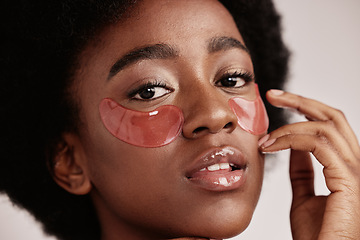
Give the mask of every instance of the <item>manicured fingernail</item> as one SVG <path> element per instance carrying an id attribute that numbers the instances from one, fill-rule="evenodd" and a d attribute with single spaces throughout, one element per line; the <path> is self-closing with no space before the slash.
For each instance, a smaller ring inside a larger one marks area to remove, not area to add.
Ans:
<path id="1" fill-rule="evenodd" d="M 258 141 L 258 145 L 259 147 L 270 138 L 270 135 L 268 134 L 264 136 Z"/>
<path id="2" fill-rule="evenodd" d="M 277 139 L 271 139 L 262 144 L 262 148 L 266 148 L 272 145 L 276 140 Z"/>
<path id="3" fill-rule="evenodd" d="M 271 89 L 269 92 L 274 95 L 277 96 L 279 96 L 285 93 L 284 92 L 283 90 L 275 89 Z"/>

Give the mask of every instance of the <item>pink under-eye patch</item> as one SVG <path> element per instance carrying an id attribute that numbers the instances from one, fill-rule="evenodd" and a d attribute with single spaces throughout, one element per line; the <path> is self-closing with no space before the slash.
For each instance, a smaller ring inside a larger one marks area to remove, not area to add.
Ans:
<path id="1" fill-rule="evenodd" d="M 179 136 L 182 131 L 184 120 L 183 114 L 180 108 L 172 105 L 166 105 L 159 107 L 152 111 L 148 112 L 141 112 L 125 108 L 110 98 L 105 98 L 100 103 L 99 108 L 101 119 L 105 127 L 112 135 L 126 143 L 141 147 L 151 148 L 164 146 L 172 142 Z M 266 132 L 269 124 L 267 113 L 259 94 L 257 84 L 256 91 L 257 96 L 255 100 L 251 101 L 240 97 L 235 97 L 229 100 L 229 106 L 237 117 L 239 126 L 244 130 L 255 135 L 259 135 Z"/>
<path id="2" fill-rule="evenodd" d="M 255 135 L 260 135 L 266 133 L 269 126 L 269 121 L 265 106 L 260 96 L 257 83 L 255 84 L 256 92 L 256 99 L 252 101 L 239 97 L 234 97 L 229 100 L 229 104 L 231 108 L 237 117 L 239 126 L 246 131 Z"/>
<path id="3" fill-rule="evenodd" d="M 137 146 L 150 148 L 153 147 L 160 147 L 166 145 L 175 140 L 176 137 L 181 133 L 184 120 L 182 112 L 178 107 L 170 105 L 161 106 L 153 111 L 147 112 L 141 112 L 125 108 L 110 98 L 106 98 L 101 101 L 99 107 L 100 115 L 103 123 L 108 131 L 117 138 L 127 143 Z"/>

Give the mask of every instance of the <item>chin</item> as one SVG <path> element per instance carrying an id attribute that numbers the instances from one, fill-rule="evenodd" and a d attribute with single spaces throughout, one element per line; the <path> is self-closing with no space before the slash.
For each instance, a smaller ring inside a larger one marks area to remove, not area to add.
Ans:
<path id="1" fill-rule="evenodd" d="M 220 208 L 216 211 L 210 210 L 206 212 L 201 216 L 199 214 L 195 217 L 190 220 L 187 220 L 185 226 L 185 231 L 179 234 L 175 237 L 193 237 L 210 238 L 219 239 L 230 238 L 240 234 L 247 228 L 250 223 L 254 209 L 252 205 L 239 205 L 239 202 L 236 206 L 229 204 Z"/>
<path id="2" fill-rule="evenodd" d="M 252 212 L 250 213 L 244 214 L 244 213 L 236 215 L 235 211 L 232 213 L 234 214 L 230 214 L 221 218 L 218 218 L 214 217 L 211 222 L 205 229 L 206 237 L 220 239 L 233 237 L 243 232 L 248 226 L 249 225 L 252 218 Z"/>

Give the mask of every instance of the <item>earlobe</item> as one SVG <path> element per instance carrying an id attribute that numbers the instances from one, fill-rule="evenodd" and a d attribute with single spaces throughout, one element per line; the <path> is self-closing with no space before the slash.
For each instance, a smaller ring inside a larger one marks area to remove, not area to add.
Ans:
<path id="1" fill-rule="evenodd" d="M 85 165 L 86 161 L 84 152 L 83 151 L 82 145 L 77 135 L 68 133 L 63 135 L 63 143 L 59 144 L 58 149 L 56 153 L 53 158 L 53 168 L 52 170 L 54 179 L 57 184 L 67 191 L 73 194 L 80 195 L 84 195 L 89 193 L 91 189 L 91 182 L 85 171 Z"/>

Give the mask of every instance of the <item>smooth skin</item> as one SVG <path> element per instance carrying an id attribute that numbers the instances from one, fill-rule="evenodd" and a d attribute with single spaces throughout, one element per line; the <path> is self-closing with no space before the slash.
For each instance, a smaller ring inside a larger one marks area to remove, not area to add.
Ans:
<path id="1" fill-rule="evenodd" d="M 300 240 L 317 239 L 321 240 L 344 239 L 360 239 L 360 149 L 358 141 L 342 112 L 317 101 L 277 90 L 267 92 L 267 98 L 270 103 L 276 106 L 294 109 L 304 114 L 311 121 L 289 124 L 272 132 L 263 138 L 267 140 L 259 147 L 263 153 L 280 151 L 291 148 L 290 165 L 290 176 L 293 192 L 293 200 L 291 210 L 291 224 L 293 239 Z M 311 152 L 324 167 L 323 172 L 327 186 L 331 193 L 327 196 L 316 196 L 314 192 L 314 174 L 310 156 Z"/>

